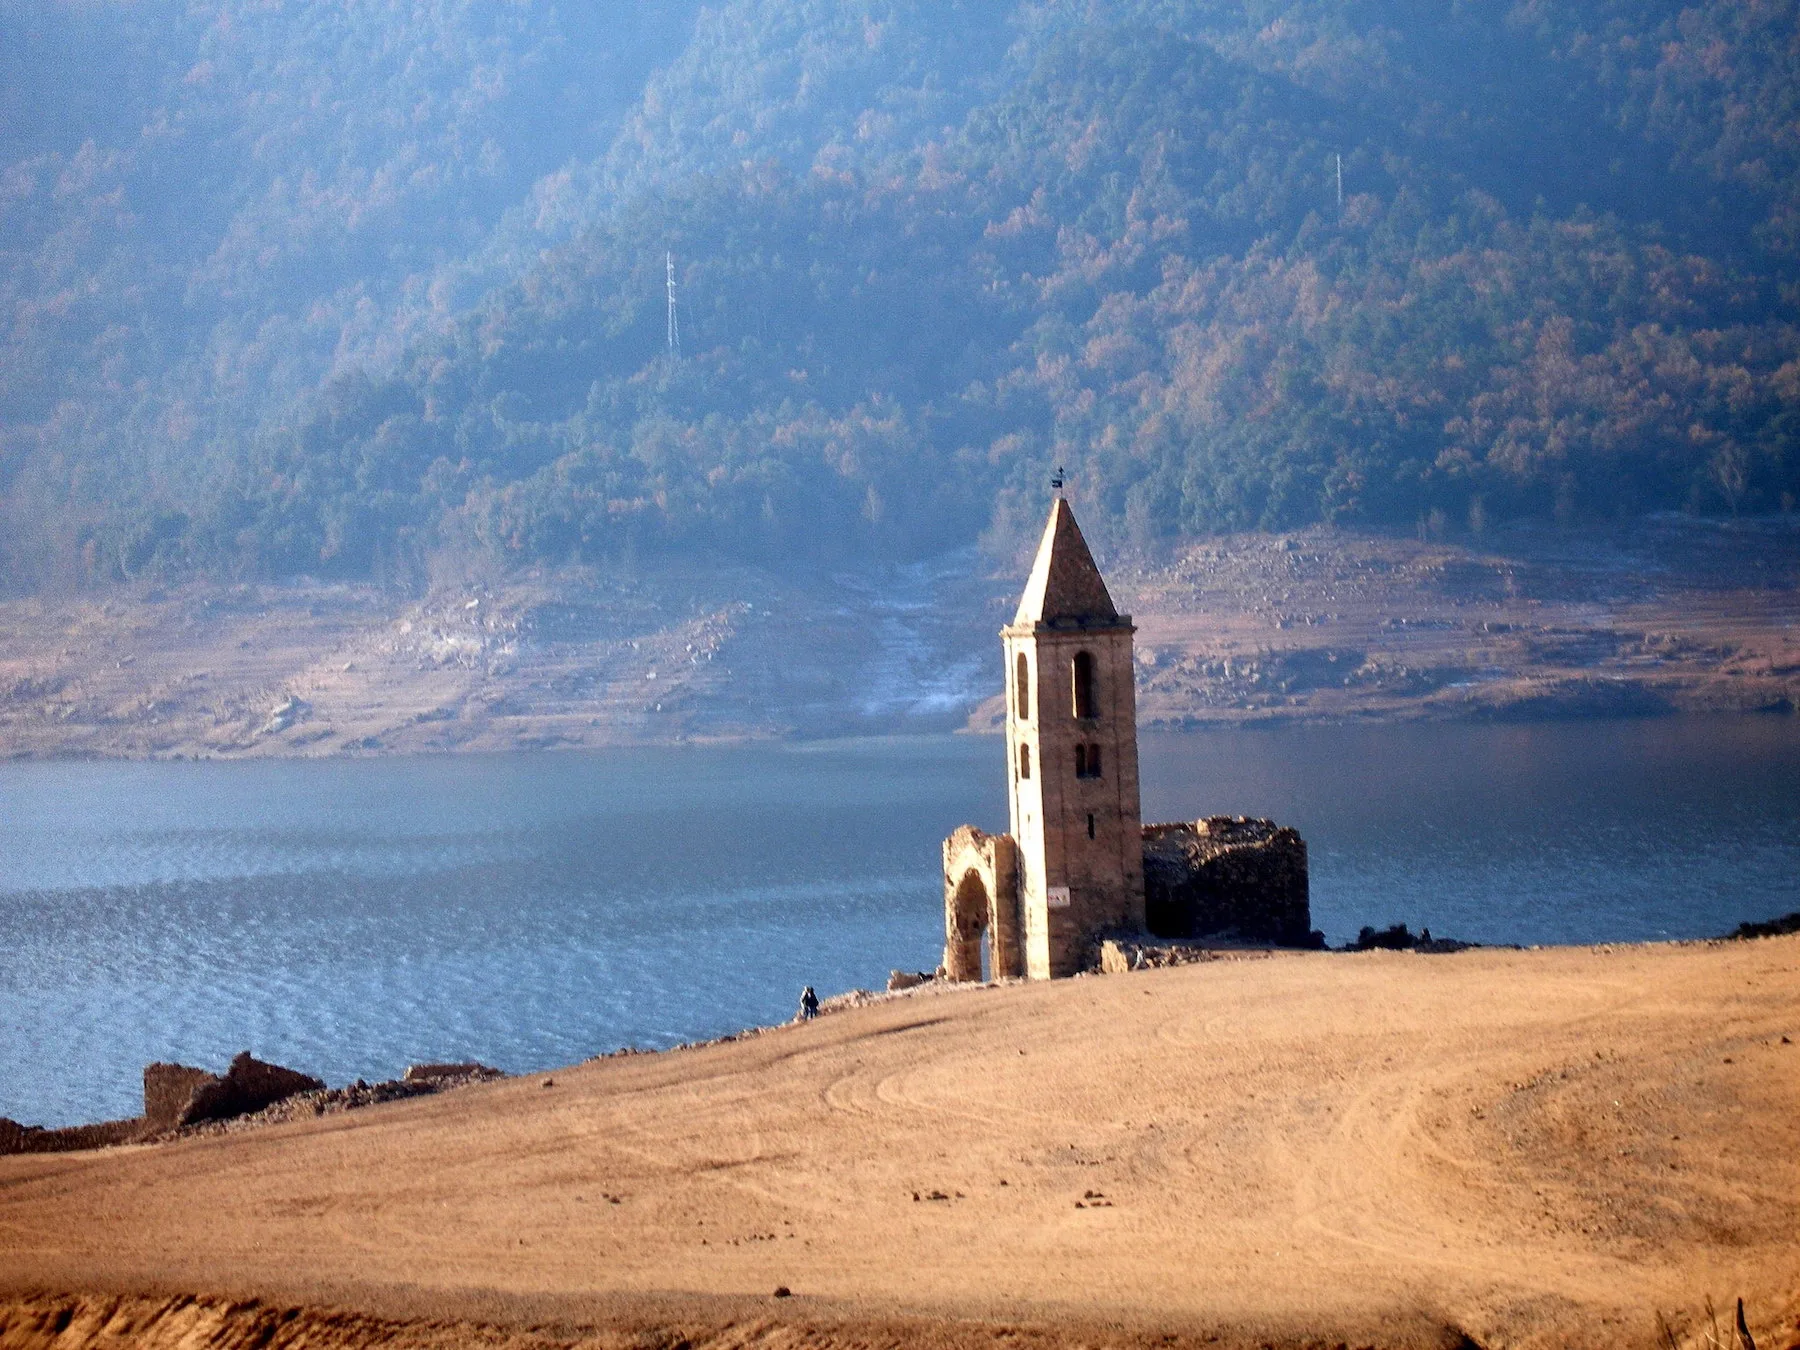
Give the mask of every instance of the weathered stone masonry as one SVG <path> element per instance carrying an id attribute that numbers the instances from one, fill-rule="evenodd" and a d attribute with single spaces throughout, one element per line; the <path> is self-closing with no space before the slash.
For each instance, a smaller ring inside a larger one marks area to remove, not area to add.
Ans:
<path id="1" fill-rule="evenodd" d="M 1088 934 L 1103 928 L 1142 928 L 1144 912 L 1131 618 L 1117 612 L 1066 501 L 1057 499 L 1014 620 L 1002 632 L 1008 680 L 1008 773 L 1012 837 L 1017 841 L 1025 971 L 1033 979 L 1071 974 L 1087 963 Z"/>
<path id="2" fill-rule="evenodd" d="M 943 844 L 946 905 L 946 947 L 944 963 L 949 978 L 960 981 L 983 979 L 983 939 L 992 934 L 992 978 L 1015 978 L 1025 974 L 1020 939 L 1021 917 L 1017 889 L 1018 863 L 1015 841 L 1008 835 L 991 835 L 967 824 L 958 828 Z"/>
<path id="3" fill-rule="evenodd" d="M 220 1120 L 252 1113 L 297 1094 L 325 1089 L 323 1080 L 258 1060 L 245 1051 L 234 1058 L 224 1077 L 190 1066 L 159 1062 L 146 1066 L 143 1075 L 144 1114 L 139 1117 L 60 1129 L 47 1129 L 0 1118 L 0 1154 L 62 1152 L 97 1148 L 145 1140 L 204 1120 Z"/>
<path id="4" fill-rule="evenodd" d="M 1194 823 L 1143 826 L 1140 816 L 1132 622 L 1116 609 L 1066 500 L 1055 501 L 1015 618 L 1001 631 L 1006 673 L 1006 744 L 1011 832 L 997 836 L 963 825 L 944 844 L 946 974 L 953 980 L 981 980 L 985 949 L 989 977 L 1056 978 L 1093 967 L 1102 934 L 1153 932 L 1174 938 L 1224 932 L 1238 938 L 1305 945 L 1310 928 L 1305 849 L 1296 832 L 1272 824 L 1215 818 Z"/>
<path id="5" fill-rule="evenodd" d="M 1194 938 L 1212 935 L 1290 946 L 1308 946 L 1311 941 L 1307 847 L 1296 830 L 1266 820 L 1219 816 L 1186 823 L 1145 825 L 1143 835 L 1147 931 L 1162 938 Z"/>

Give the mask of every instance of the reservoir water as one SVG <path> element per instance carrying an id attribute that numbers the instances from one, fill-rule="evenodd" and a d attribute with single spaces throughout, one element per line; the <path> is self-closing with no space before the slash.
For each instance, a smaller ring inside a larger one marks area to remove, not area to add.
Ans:
<path id="1" fill-rule="evenodd" d="M 931 968 L 941 955 L 940 838 L 961 821 L 1005 829 L 1002 747 L 994 738 L 945 737 L 801 745 L 556 754 L 211 763 L 16 763 L 0 765 L 0 1115 L 51 1126 L 136 1113 L 142 1065 L 164 1058 L 218 1067 L 241 1048 L 338 1082 L 394 1076 L 410 1061 L 475 1058 L 515 1072 L 554 1066 L 624 1045 L 661 1047 L 789 1017 L 801 988 L 881 987 L 890 968 Z M 1314 922 L 1335 944 L 1394 921 L 1480 942 L 1534 944 L 1701 937 L 1800 908 L 1800 718 L 1752 718 L 1500 726 L 1329 727 L 1145 737 L 1142 756 L 1146 819 L 1219 813 L 1268 815 L 1298 827 L 1310 843 Z"/>

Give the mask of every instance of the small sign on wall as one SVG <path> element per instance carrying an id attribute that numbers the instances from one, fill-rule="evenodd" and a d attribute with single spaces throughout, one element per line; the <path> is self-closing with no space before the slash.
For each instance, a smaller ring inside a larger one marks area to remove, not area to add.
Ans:
<path id="1" fill-rule="evenodd" d="M 1069 887 L 1047 887 L 1047 909 L 1065 909 L 1069 907 L 1071 893 Z"/>

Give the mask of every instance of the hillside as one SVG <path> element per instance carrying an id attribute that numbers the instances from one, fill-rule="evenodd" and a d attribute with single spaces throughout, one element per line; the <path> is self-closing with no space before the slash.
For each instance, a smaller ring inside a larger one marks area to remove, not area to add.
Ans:
<path id="1" fill-rule="evenodd" d="M 999 729 L 997 628 L 1011 612 L 1020 578 L 987 570 L 970 550 L 932 563 L 839 572 L 810 582 L 743 567 L 725 578 L 706 566 L 601 578 L 595 568 L 532 569 L 518 577 L 412 595 L 368 583 L 130 584 L 96 596 L 0 600 L 0 756 L 237 757 L 545 748 Z M 1318 529 L 1287 535 L 1230 535 L 1190 547 L 1162 564 L 1117 569 L 1111 587 L 1138 624 L 1139 723 L 1149 729 L 1302 721 L 1459 720 L 1788 710 L 1800 703 L 1800 561 L 1792 528 L 1710 526 L 1673 518 L 1609 534 L 1513 529 L 1470 546 Z"/>
<path id="2" fill-rule="evenodd" d="M 1001 729 L 998 628 L 1011 615 L 1023 577 L 967 550 L 932 561 L 794 576 L 775 568 L 537 568 L 414 594 L 369 582 L 129 583 L 96 595 L 0 600 L 0 756 L 241 757 L 512 749 Z M 1463 543 L 1320 528 L 1280 535 L 1232 533 L 1186 547 L 1159 562 L 1108 566 L 1112 593 L 1137 622 L 1138 720 L 1147 729 L 1311 721 L 1471 720 L 1791 711 L 1800 700 L 1800 529 L 1791 521 L 1704 522 L 1674 515 L 1604 531 L 1515 525 Z"/>
<path id="3" fill-rule="evenodd" d="M 1659 1314 L 1690 1348 L 1705 1345 L 1705 1308 L 1743 1298 L 1758 1345 L 1785 1350 L 1800 1337 L 1800 1072 L 1800 937 L 1706 944 L 1562 950 L 1280 955 L 1046 984 L 925 992 L 702 1048 L 618 1057 L 416 1101 L 163 1146 L 0 1159 L 0 1347 L 151 1346 L 835 1347 L 1466 1346 L 1659 1346 Z"/>
<path id="4" fill-rule="evenodd" d="M 763 2 L 656 6 L 189 7 L 149 0 L 136 6 L 0 4 L 0 302 L 0 464 L 6 575 L 14 591 L 186 576 L 396 581 L 418 590 L 447 573 L 573 562 L 612 572 L 664 560 L 805 570 L 916 560 L 982 540 L 1003 558 L 1033 531 L 1047 470 L 1067 464 L 1096 537 L 1149 555 L 1221 531 L 1330 523 L 1473 532 L 1514 518 L 1602 522 L 1662 509 L 1728 515 L 1790 511 L 1800 490 L 1800 141 L 1800 11 L 1788 3 L 1441 7 L 1352 3 L 1232 7 L 1208 0 Z M 674 253 L 681 355 L 665 347 L 664 259 Z"/>

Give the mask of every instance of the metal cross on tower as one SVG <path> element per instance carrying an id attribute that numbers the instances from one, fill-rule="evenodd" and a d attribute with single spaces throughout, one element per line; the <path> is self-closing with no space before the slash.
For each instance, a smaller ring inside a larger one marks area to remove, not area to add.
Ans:
<path id="1" fill-rule="evenodd" d="M 1065 471 L 1059 464 L 1054 471 L 1050 484 L 1056 496 L 1060 498 L 1063 494 L 1065 483 Z"/>

